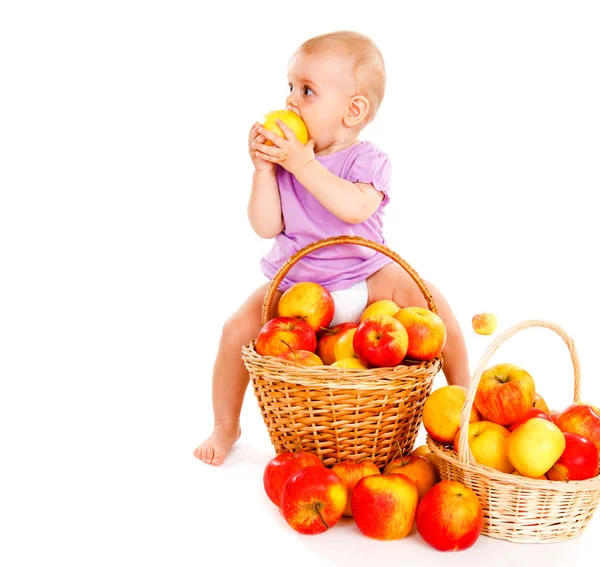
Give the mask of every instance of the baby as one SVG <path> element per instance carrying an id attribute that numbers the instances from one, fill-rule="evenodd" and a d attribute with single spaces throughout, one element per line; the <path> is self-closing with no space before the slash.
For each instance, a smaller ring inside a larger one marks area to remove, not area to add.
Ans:
<path id="1" fill-rule="evenodd" d="M 285 137 L 280 137 L 256 124 L 252 126 L 248 140 L 249 152 L 254 168 L 248 211 L 250 225 L 261 238 L 274 239 L 273 247 L 261 260 L 262 271 L 270 280 L 290 256 L 309 243 L 331 236 L 356 235 L 384 244 L 382 215 L 389 200 L 390 182 L 390 162 L 388 156 L 372 143 L 358 139 L 363 128 L 374 119 L 384 95 L 386 74 L 381 52 L 368 37 L 355 32 L 342 31 L 314 37 L 302 44 L 291 57 L 288 67 L 289 94 L 285 108 L 299 114 L 306 124 L 310 138 L 304 146 L 284 123 L 277 121 Z M 427 306 L 421 291 L 404 269 L 385 255 L 363 246 L 341 244 L 322 248 L 304 257 L 286 274 L 273 301 L 274 312 L 281 293 L 297 282 L 309 281 L 321 284 L 332 293 L 335 303 L 335 316 L 331 326 L 344 321 L 357 321 L 366 305 L 381 299 L 391 299 L 401 306 Z M 255 339 L 261 327 L 261 310 L 268 282 L 253 292 L 238 310 L 225 322 L 213 371 L 212 390 L 214 429 L 211 435 L 194 450 L 194 455 L 205 463 L 219 466 L 241 434 L 239 418 L 249 377 L 241 357 L 242 346 Z M 459 325 L 445 298 L 431 283 L 426 282 L 447 329 L 443 371 L 448 383 L 467 386 L 470 378 L 465 342 Z"/>

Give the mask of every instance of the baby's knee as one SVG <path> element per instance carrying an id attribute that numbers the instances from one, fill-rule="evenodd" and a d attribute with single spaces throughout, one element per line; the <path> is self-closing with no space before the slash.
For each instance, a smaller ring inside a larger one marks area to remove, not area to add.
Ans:
<path id="1" fill-rule="evenodd" d="M 230 343 L 242 343 L 244 344 L 255 338 L 260 329 L 260 321 L 255 321 L 253 317 L 237 313 L 227 318 L 223 325 L 221 336 L 221 340 Z"/>

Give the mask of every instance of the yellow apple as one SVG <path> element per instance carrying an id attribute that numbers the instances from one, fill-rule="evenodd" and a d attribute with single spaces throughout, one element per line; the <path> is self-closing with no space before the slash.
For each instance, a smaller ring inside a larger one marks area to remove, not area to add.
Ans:
<path id="1" fill-rule="evenodd" d="M 470 423 L 468 427 L 468 443 L 474 458 L 477 463 L 482 464 L 506 473 L 511 473 L 515 468 L 508 459 L 507 450 L 507 439 L 511 433 L 506 428 L 491 421 L 480 421 L 478 422 Z M 459 443 L 460 431 L 455 435 L 454 445 L 454 449 L 457 453 L 459 449 Z"/>
<path id="2" fill-rule="evenodd" d="M 540 476 L 535 478 L 537 480 L 548 480 L 548 478 L 545 473 Z M 516 470 L 514 470 L 511 474 L 516 475 L 514 476 L 519 476 L 524 477 Z"/>
<path id="3" fill-rule="evenodd" d="M 521 475 L 532 478 L 536 478 L 547 472 L 561 456 L 566 446 L 566 441 L 563 432 L 553 423 L 544 419 L 532 418 L 520 426 L 510 434 L 507 440 L 508 457 L 512 465 Z"/>
<path id="4" fill-rule="evenodd" d="M 287 110 L 277 110 L 268 113 L 264 116 L 262 124 L 264 128 L 285 139 L 285 135 L 276 122 L 279 119 L 291 129 L 302 144 L 306 144 L 308 140 L 308 133 L 306 125 L 300 116 L 295 112 Z M 270 140 L 266 140 L 264 145 L 274 145 Z"/>
<path id="5" fill-rule="evenodd" d="M 357 330 L 357 327 L 353 327 L 341 332 L 337 340 L 334 345 L 333 350 L 334 360 L 339 360 L 347 358 L 356 358 L 356 356 L 353 345 L 354 336 Z"/>
<path id="6" fill-rule="evenodd" d="M 459 428 L 462 409 L 466 399 L 467 390 L 465 387 L 457 385 L 448 385 L 437 389 L 430 394 L 424 404 L 423 409 L 422 420 L 424 427 L 431 438 L 438 442 L 445 444 L 452 444 Z M 481 417 L 479 412 L 473 404 L 470 415 L 469 422 L 479 421 Z"/>
<path id="7" fill-rule="evenodd" d="M 350 368 L 367 369 L 367 367 L 362 364 L 357 358 L 345 358 L 336 361 L 330 365 L 331 367 Z"/>
<path id="8" fill-rule="evenodd" d="M 472 326 L 474 330 L 477 334 L 484 335 L 490 335 L 494 333 L 497 328 L 498 323 L 497 318 L 494 314 L 485 312 L 474 315 L 472 319 Z"/>
<path id="9" fill-rule="evenodd" d="M 379 300 L 372 303 L 364 310 L 360 317 L 360 322 L 364 321 L 365 319 L 374 315 L 385 315 L 394 316 L 400 308 L 394 301 L 386 299 L 382 299 L 384 300 Z"/>
<path id="10" fill-rule="evenodd" d="M 415 482 L 418 492 L 418 497 L 420 501 L 425 493 L 436 484 L 437 480 L 436 472 L 429 460 L 422 456 L 412 454 L 407 457 L 399 457 L 393 460 L 385 467 L 384 474 L 402 474 Z"/>
<path id="11" fill-rule="evenodd" d="M 550 415 L 550 411 L 544 399 L 540 394 L 536 392 L 535 397 L 533 404 L 533 407 L 541 410 Z"/>
<path id="12" fill-rule="evenodd" d="M 438 458 L 427 444 L 425 444 L 416 448 L 412 453 L 412 455 L 422 456 L 428 459 L 434 468 L 436 472 L 436 479 L 438 482 L 441 478 L 439 462 Z"/>

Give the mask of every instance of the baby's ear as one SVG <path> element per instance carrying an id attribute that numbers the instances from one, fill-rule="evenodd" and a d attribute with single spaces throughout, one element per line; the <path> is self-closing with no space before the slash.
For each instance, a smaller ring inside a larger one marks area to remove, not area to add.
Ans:
<path id="1" fill-rule="evenodd" d="M 351 99 L 346 113 L 344 117 L 344 124 L 349 127 L 353 127 L 358 125 L 366 119 L 370 106 L 368 99 L 362 95 L 354 95 Z"/>

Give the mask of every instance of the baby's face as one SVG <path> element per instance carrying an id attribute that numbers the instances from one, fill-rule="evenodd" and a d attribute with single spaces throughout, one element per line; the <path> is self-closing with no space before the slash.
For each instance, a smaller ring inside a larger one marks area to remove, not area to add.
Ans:
<path id="1" fill-rule="evenodd" d="M 288 66 L 288 78 L 290 93 L 286 100 L 286 108 L 299 114 L 307 125 L 310 137 L 316 140 L 315 152 L 323 149 L 340 139 L 344 132 L 343 119 L 356 88 L 354 78 L 348 63 L 336 55 L 312 54 L 308 55 L 294 55 Z"/>

